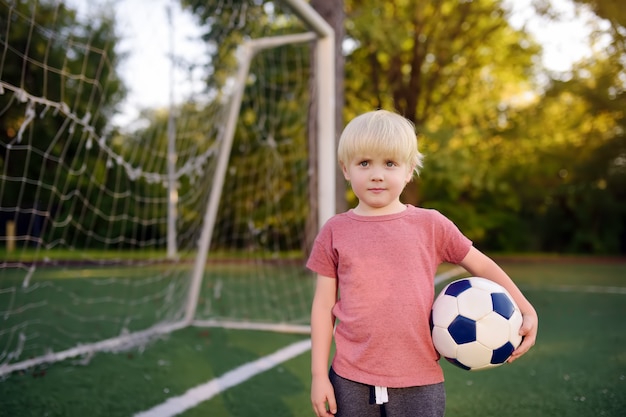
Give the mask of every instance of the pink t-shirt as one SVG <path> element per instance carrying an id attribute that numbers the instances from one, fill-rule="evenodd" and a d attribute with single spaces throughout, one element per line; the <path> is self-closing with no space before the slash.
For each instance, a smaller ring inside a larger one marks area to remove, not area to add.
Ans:
<path id="1" fill-rule="evenodd" d="M 459 263 L 468 252 L 472 244 L 451 221 L 435 210 L 418 208 L 407 204 L 407 209 L 400 213 L 380 216 L 358 216 L 351 210 L 333 217 L 324 225 L 316 239 L 306 267 L 321 275 L 338 279 L 339 298 L 332 311 L 338 321 L 334 334 L 336 350 L 332 365 L 337 374 L 347 379 L 369 385 L 399 388 L 443 382 L 443 373 L 438 362 L 439 357 L 432 344 L 429 321 L 434 295 L 434 278 L 438 265 L 444 262 Z"/>

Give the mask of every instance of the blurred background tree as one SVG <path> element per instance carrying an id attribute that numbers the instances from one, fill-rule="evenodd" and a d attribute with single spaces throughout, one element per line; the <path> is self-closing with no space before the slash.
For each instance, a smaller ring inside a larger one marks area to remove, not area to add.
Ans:
<path id="1" fill-rule="evenodd" d="M 360 113 L 378 108 L 394 109 L 414 122 L 419 134 L 420 149 L 426 154 L 424 172 L 405 189 L 404 202 L 437 209 L 451 218 L 482 249 L 501 252 L 564 252 L 564 253 L 626 254 L 626 12 L 621 0 L 532 0 L 534 13 L 547 25 L 564 20 L 555 4 L 570 4 L 579 15 L 590 16 L 588 46 L 591 52 L 565 71 L 549 70 L 542 60 L 542 45 L 527 27 L 512 24 L 514 2 L 501 0 L 316 0 L 311 3 L 336 27 L 338 15 L 344 21 L 338 46 L 346 63 L 337 83 L 344 96 L 337 99 L 345 122 Z M 92 13 L 100 18 L 81 22 L 64 1 L 18 1 L 15 7 L 30 16 L 30 8 L 37 3 L 37 27 L 49 25 L 56 13 L 56 32 L 68 34 L 64 39 L 47 39 L 44 31 L 34 32 L 29 52 L 49 65 L 69 71 L 86 64 L 86 74 L 97 71 L 95 62 L 74 62 L 72 49 L 87 44 L 107 52 L 109 83 L 90 97 L 77 79 L 70 83 L 58 79 L 58 75 L 18 58 L 6 57 L 2 77 L 13 84 L 58 101 L 72 102 L 72 107 L 83 115 L 89 114 L 98 131 L 109 125 L 126 91 L 116 68 L 123 59 L 112 12 Z M 241 39 L 282 33 L 287 26 L 275 25 L 254 14 L 259 11 L 259 0 L 235 0 L 249 7 L 226 9 L 199 0 L 180 0 L 214 42 L 207 47 L 206 96 L 218 101 L 236 63 L 231 52 Z M 237 140 L 243 141 L 231 157 L 272 165 L 269 143 L 256 136 L 254 103 L 242 103 L 242 114 L 246 123 L 238 131 Z M 297 138 L 294 146 L 306 146 L 306 122 L 302 110 L 309 104 L 286 97 L 280 114 L 293 114 L 292 126 L 274 126 L 278 136 Z M 11 149 L 11 165 L 6 155 L 0 155 L 0 166 L 11 178 L 42 178 L 56 168 L 34 163 L 22 164 L 19 146 Z M 134 132 L 112 132 L 113 144 L 122 150 L 125 140 L 153 140 L 155 146 L 164 147 L 164 138 L 157 139 L 154 132 L 163 130 L 164 116 L 142 114 L 149 124 Z M 0 108 L 6 109 L 0 122 L 0 141 L 14 143 L 26 109 L 21 105 L 7 106 L 12 95 L 0 95 Z M 108 175 L 112 181 L 121 181 L 118 174 L 99 161 L 94 149 L 90 150 L 80 142 L 57 141 L 57 146 L 65 146 L 68 159 L 74 152 L 94 152 L 94 175 Z M 307 213 L 307 192 L 303 189 L 300 198 L 302 201 L 284 201 L 296 208 L 278 234 L 290 234 L 289 229 L 301 228 Z M 4 183 L 1 205 L 13 206 L 20 193 L 35 198 L 27 183 Z M 302 184 L 290 184 L 290 169 L 308 161 L 291 161 L 277 171 L 274 188 L 304 187 Z M 240 34 L 220 36 L 222 28 L 241 16 L 233 16 L 233 10 L 246 10 L 246 25 Z M 59 130 L 59 126 L 39 124 L 30 141 L 46 141 Z M 12 28 L 10 45 L 26 42 L 29 27 Z M 211 99 L 177 111 L 200 114 L 211 110 Z M 338 208 L 352 206 L 356 200 L 349 190 L 338 196 Z M 273 82 L 291 82 L 283 72 L 268 73 Z M 292 62 L 302 62 L 303 48 L 290 48 L 285 57 L 301 55 Z M 9 13 L 0 13 L 0 34 L 12 18 Z M 239 177 L 228 177 L 227 189 L 235 189 Z M 262 203 L 257 215 L 265 216 Z M 165 233 L 155 228 L 149 235 Z M 286 7 L 274 1 L 272 7 Z"/>
<path id="2" fill-rule="evenodd" d="M 510 11 L 505 2 L 494 0 L 462 1 L 346 0 L 346 120 L 364 111 L 382 107 L 394 109 L 414 122 L 420 135 L 420 148 L 426 155 L 426 164 L 420 179 L 407 186 L 404 197 L 405 202 L 438 209 L 451 217 L 468 236 L 485 249 L 503 251 L 540 251 L 594 253 L 624 253 L 626 249 L 626 217 L 624 172 L 626 157 L 624 142 L 624 88 L 626 82 L 624 44 L 624 13 L 615 1 L 580 1 L 577 6 L 581 11 L 590 10 L 598 15 L 590 42 L 606 42 L 608 46 L 572 68 L 570 74 L 552 73 L 539 61 L 541 47 L 524 27 L 516 30 L 510 23 Z M 559 20 L 550 0 L 533 2 L 537 14 L 546 19 Z M 346 196 L 354 204 L 354 195 Z"/>
<path id="3" fill-rule="evenodd" d="M 105 131 L 127 92 L 115 65 L 123 58 L 117 49 L 119 38 L 116 31 L 114 16 L 110 8 L 94 6 L 94 19 L 80 19 L 75 10 L 62 1 L 47 0 L 0 2 L 0 45 L 3 49 L 1 79 L 9 85 L 19 86 L 23 92 L 55 102 L 64 102 L 77 118 L 87 120 L 96 131 Z M 58 165 L 64 164 L 76 172 L 86 172 L 67 179 L 67 187 L 79 189 L 86 199 L 94 200 L 95 191 L 89 188 L 88 174 L 105 178 L 104 181 L 116 181 L 117 172 L 106 167 L 107 161 L 95 147 L 88 146 L 80 135 L 58 133 L 67 128 L 68 118 L 48 108 L 46 103 L 37 104 L 16 98 L 20 95 L 1 88 L 0 95 L 0 142 L 7 151 L 0 153 L 0 169 L 9 180 L 0 184 L 0 207 L 11 208 L 21 204 L 21 217 L 17 228 L 34 228 L 33 224 L 38 224 L 36 210 L 56 212 L 61 217 L 82 211 L 82 207 L 70 207 L 54 196 L 53 190 L 38 186 L 37 180 L 56 176 Z M 30 124 L 28 120 L 29 114 L 39 120 L 21 136 L 21 131 Z M 62 154 L 65 160 L 54 160 L 45 156 L 47 152 Z M 82 154 L 89 163 L 89 167 L 81 165 L 76 166 L 75 161 L 83 161 Z M 10 218 L 16 214 L 5 210 L 1 215 Z M 88 223 L 97 223 L 97 216 L 84 220 Z M 106 210 L 110 202 L 102 201 L 102 209 Z M 28 230 L 36 237 L 42 230 Z M 26 229 L 18 232 L 26 235 Z M 27 21 L 24 16 L 33 16 Z"/>

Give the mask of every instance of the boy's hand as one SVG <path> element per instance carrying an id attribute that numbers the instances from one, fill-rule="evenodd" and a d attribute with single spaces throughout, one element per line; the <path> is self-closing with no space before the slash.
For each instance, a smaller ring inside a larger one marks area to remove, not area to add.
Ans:
<path id="1" fill-rule="evenodd" d="M 321 376 L 317 377 L 313 377 L 311 391 L 311 400 L 314 411 L 317 417 L 325 417 L 334 415 L 337 411 L 336 401 L 332 384 L 327 376 Z"/>
<path id="2" fill-rule="evenodd" d="M 520 357 L 528 351 L 535 343 L 537 334 L 538 326 L 538 319 L 537 314 L 533 312 L 528 314 L 523 314 L 523 322 L 520 328 L 519 334 L 523 336 L 522 342 L 518 348 L 514 351 L 510 357 L 507 362 L 511 363 Z"/>

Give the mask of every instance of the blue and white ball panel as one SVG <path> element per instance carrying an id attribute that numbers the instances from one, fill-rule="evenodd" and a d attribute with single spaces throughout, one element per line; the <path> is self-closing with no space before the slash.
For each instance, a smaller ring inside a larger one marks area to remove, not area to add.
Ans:
<path id="1" fill-rule="evenodd" d="M 492 295 L 491 293 L 479 288 L 473 286 L 457 296 L 458 310 L 463 316 L 474 320 L 478 320 L 493 312 Z"/>
<path id="2" fill-rule="evenodd" d="M 485 369 L 501 365 L 521 342 L 522 337 L 518 334 L 522 321 L 521 313 L 505 289 L 496 283 L 482 278 L 471 277 L 452 282 L 442 291 L 433 304 L 431 320 L 433 343 L 440 354 L 450 362 L 464 369 L 471 370 Z"/>
<path id="3" fill-rule="evenodd" d="M 511 334 L 511 326 L 510 321 L 493 311 L 476 323 L 476 340 L 480 340 L 482 344 L 491 349 L 496 349 L 502 346 L 509 341 Z"/>
<path id="4" fill-rule="evenodd" d="M 453 358 L 457 356 L 457 348 L 458 346 L 446 328 L 438 327 L 434 327 L 432 331 L 432 336 L 434 344 L 436 347 L 439 354 L 445 358 Z"/>
<path id="5" fill-rule="evenodd" d="M 438 297 L 435 301 L 432 308 L 432 324 L 437 327 L 447 328 L 458 315 L 457 297 L 446 294 Z"/>
<path id="6" fill-rule="evenodd" d="M 506 319 L 510 319 L 516 310 L 516 306 L 512 303 L 510 297 L 507 293 L 498 292 L 494 292 L 491 294 L 493 310 L 499 314 Z"/>
<path id="7" fill-rule="evenodd" d="M 480 370 L 500 365 L 500 363 L 494 364 L 492 362 L 493 350 L 476 341 L 472 342 L 458 346 L 456 358 L 459 363 L 468 369 L 475 370 Z"/>

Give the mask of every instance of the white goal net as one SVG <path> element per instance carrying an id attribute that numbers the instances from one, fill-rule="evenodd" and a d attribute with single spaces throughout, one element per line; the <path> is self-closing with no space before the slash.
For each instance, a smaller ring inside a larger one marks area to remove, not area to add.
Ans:
<path id="1" fill-rule="evenodd" d="M 333 99 L 328 74 L 332 74 L 332 33 L 304 1 L 162 1 L 0 0 L 0 323 L 0 377 L 41 364 L 103 350 L 114 351 L 139 346 L 164 333 L 190 325 L 218 325 L 306 331 L 313 283 L 303 264 L 316 225 L 334 212 Z M 310 117 L 311 102 L 323 112 Z M 316 126 L 317 137 L 309 135 L 309 126 Z M 320 172 L 317 160 L 329 165 Z"/>

